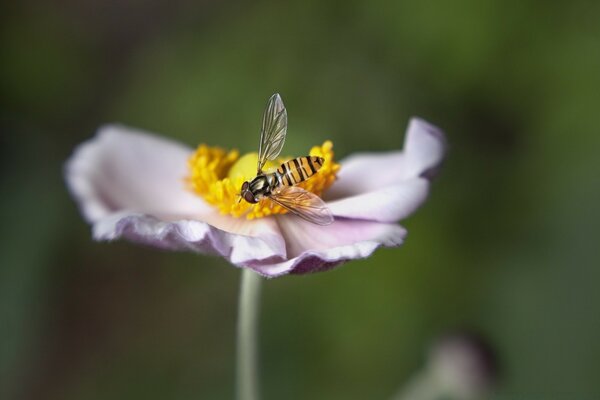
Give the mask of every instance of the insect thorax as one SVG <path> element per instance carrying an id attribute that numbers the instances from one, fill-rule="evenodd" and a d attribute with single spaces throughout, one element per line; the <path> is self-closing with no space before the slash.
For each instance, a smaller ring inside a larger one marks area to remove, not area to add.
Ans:
<path id="1" fill-rule="evenodd" d="M 254 194 L 255 198 L 259 199 L 265 196 L 269 196 L 274 189 L 279 185 L 279 181 L 275 174 L 260 174 L 251 181 L 249 185 L 249 190 Z"/>

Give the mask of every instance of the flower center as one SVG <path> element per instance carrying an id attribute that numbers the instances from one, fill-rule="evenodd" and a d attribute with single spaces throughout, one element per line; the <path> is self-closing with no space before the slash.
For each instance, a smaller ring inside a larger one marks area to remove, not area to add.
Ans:
<path id="1" fill-rule="evenodd" d="M 210 204 L 218 208 L 221 214 L 227 214 L 237 217 L 244 216 L 248 219 L 258 218 L 274 214 L 286 214 L 287 210 L 265 198 L 261 199 L 257 204 L 251 204 L 239 198 L 242 185 L 245 181 L 251 181 L 256 175 L 256 169 L 258 157 L 257 153 L 250 153 L 240 157 L 237 150 L 227 151 L 217 147 L 211 147 L 201 144 L 187 162 L 191 173 L 186 180 L 188 186 Z M 333 145 L 331 141 L 325 141 L 322 146 L 315 146 L 310 150 L 309 155 L 323 157 L 324 161 L 322 167 L 313 176 L 297 185 L 320 196 L 335 181 L 340 165 L 334 161 Z M 281 158 L 272 162 L 267 162 L 264 169 L 265 173 L 273 172 L 280 164 L 292 158 Z"/>

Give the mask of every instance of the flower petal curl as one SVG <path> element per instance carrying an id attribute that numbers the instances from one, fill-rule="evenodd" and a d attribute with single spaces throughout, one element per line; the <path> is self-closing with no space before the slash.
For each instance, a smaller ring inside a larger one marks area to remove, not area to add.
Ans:
<path id="1" fill-rule="evenodd" d="M 121 238 L 135 242 L 171 250 L 184 250 L 207 254 L 222 256 L 235 265 L 257 265 L 263 263 L 279 262 L 285 260 L 286 254 L 285 242 L 277 230 L 273 228 L 274 222 L 270 218 L 263 221 L 251 221 L 238 220 L 234 222 L 242 221 L 245 225 L 237 228 L 239 232 L 244 232 L 249 234 L 232 233 L 205 222 L 196 220 L 163 221 L 153 216 L 135 213 L 119 212 L 98 220 L 93 227 L 93 235 L 96 240 L 113 240 Z"/>
<path id="2" fill-rule="evenodd" d="M 408 127 L 403 150 L 384 154 L 361 154 L 349 157 L 341 162 L 342 167 L 338 175 L 338 179 L 326 194 L 325 199 L 334 216 L 389 222 L 397 221 L 406 217 L 416 210 L 426 198 L 429 190 L 429 179 L 442 160 L 445 152 L 445 140 L 442 132 L 434 126 L 418 118 L 412 118 Z"/>
<path id="3" fill-rule="evenodd" d="M 273 277 L 289 273 L 300 274 L 324 271 L 351 260 L 369 257 L 378 247 L 393 247 L 401 245 L 406 235 L 406 229 L 396 224 L 391 224 L 357 220 L 337 219 L 333 224 L 324 227 L 310 223 L 292 215 L 277 216 L 282 233 L 286 239 L 288 260 L 277 263 L 254 266 L 256 271 L 268 277 Z"/>
<path id="4" fill-rule="evenodd" d="M 325 200 L 335 200 L 381 189 L 390 185 L 399 184 L 407 180 L 419 177 L 430 178 L 432 173 L 442 160 L 445 152 L 445 140 L 443 132 L 438 128 L 419 118 L 412 118 L 409 123 L 405 138 L 403 150 L 384 153 L 363 153 L 350 156 L 340 162 L 341 166 L 337 180 L 324 196 Z"/>

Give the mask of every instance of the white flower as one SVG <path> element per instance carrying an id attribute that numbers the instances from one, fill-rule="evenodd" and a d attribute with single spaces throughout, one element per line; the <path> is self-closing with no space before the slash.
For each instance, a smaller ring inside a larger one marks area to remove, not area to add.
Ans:
<path id="1" fill-rule="evenodd" d="M 431 175 L 441 162 L 444 152 L 444 136 L 439 129 L 420 119 L 410 120 L 403 150 L 379 154 L 356 154 L 340 162 L 341 166 L 334 183 L 336 168 L 332 167 L 331 186 L 321 194 L 336 219 L 330 226 L 314 225 L 290 214 L 278 214 L 265 207 L 252 214 L 254 220 L 222 214 L 223 208 L 218 203 L 221 194 L 210 193 L 201 198 L 190 184 L 190 158 L 195 154 L 193 149 L 164 138 L 118 125 L 110 125 L 100 128 L 96 136 L 78 147 L 65 166 L 66 181 L 85 218 L 93 227 L 93 237 L 98 240 L 111 240 L 122 238 L 167 249 L 191 251 L 222 256 L 236 266 L 250 268 L 267 277 L 272 277 L 290 273 L 305 273 L 326 270 L 349 260 L 368 257 L 380 246 L 392 247 L 402 244 L 407 231 L 396 223 L 412 213 L 427 197 Z M 236 168 L 229 163 L 226 168 Z"/>

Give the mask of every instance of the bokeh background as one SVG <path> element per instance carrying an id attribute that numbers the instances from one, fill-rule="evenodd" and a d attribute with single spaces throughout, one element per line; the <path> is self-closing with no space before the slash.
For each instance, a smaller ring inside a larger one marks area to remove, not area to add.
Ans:
<path id="1" fill-rule="evenodd" d="M 257 146 L 260 119 L 266 99 L 275 91 L 281 92 L 289 112 L 288 154 L 301 154 L 327 137 L 333 140 L 339 158 L 357 151 L 383 151 L 400 148 L 409 116 L 418 115 L 444 128 L 450 145 L 447 160 L 425 206 L 403 223 L 410 231 L 405 245 L 326 273 L 270 280 L 264 284 L 261 326 L 262 391 L 265 399 L 386 399 L 423 367 L 428 344 L 442 333 L 462 328 L 481 333 L 495 349 L 501 368 L 494 399 L 595 399 L 600 397 L 600 291 L 599 235 L 600 221 L 600 138 L 598 114 L 600 103 L 600 2 L 581 0 L 567 2 L 478 0 L 436 1 L 259 2 L 173 1 L 26 0 L 3 4 L 0 16 L 0 146 L 1 211 L 0 272 L 0 397 L 7 399 L 228 399 L 233 397 L 235 321 L 239 271 L 219 259 L 191 254 L 165 252 L 128 243 L 95 243 L 67 192 L 62 175 L 63 164 L 77 144 L 91 137 L 98 125 L 114 121 L 160 133 L 194 146 L 201 142 L 253 152 Z"/>

